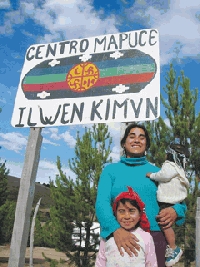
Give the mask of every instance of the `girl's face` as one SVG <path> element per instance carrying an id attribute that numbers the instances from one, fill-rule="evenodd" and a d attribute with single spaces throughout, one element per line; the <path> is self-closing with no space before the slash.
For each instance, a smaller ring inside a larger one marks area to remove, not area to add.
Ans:
<path id="1" fill-rule="evenodd" d="M 127 158 L 135 157 L 139 157 L 144 156 L 146 148 L 146 139 L 144 130 L 140 128 L 132 128 L 129 133 L 124 144 L 124 146 L 126 153 Z"/>
<path id="2" fill-rule="evenodd" d="M 131 230 L 135 229 L 135 227 L 140 220 L 140 213 L 138 209 L 129 202 L 125 202 L 125 204 L 122 204 L 120 201 L 116 212 L 116 216 L 117 220 L 122 228 L 126 229 L 127 230 Z"/>

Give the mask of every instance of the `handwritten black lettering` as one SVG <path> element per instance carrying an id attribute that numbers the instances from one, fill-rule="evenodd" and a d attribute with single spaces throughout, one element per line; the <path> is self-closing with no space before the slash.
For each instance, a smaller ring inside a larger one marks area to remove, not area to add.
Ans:
<path id="1" fill-rule="evenodd" d="M 89 46 L 89 42 L 88 39 L 84 39 L 80 41 L 80 51 L 81 53 L 86 51 L 87 50 Z"/>
<path id="2" fill-rule="evenodd" d="M 140 32 L 139 35 L 139 45 L 141 46 L 145 46 L 146 42 L 147 41 L 143 42 L 142 43 L 143 38 L 142 40 L 143 34 L 147 34 L 147 31 L 144 30 Z"/>
<path id="3" fill-rule="evenodd" d="M 43 125 L 47 125 L 48 124 L 53 125 L 56 121 L 60 113 L 61 105 L 59 105 L 59 106 L 56 113 L 54 120 L 52 120 L 52 116 L 48 117 L 50 118 L 46 117 L 44 119 L 43 112 L 42 108 L 40 108 L 40 120 Z"/>
<path id="4" fill-rule="evenodd" d="M 109 116 L 110 108 L 110 99 L 107 99 L 107 102 L 105 116 L 105 120 L 108 120 Z"/>
<path id="5" fill-rule="evenodd" d="M 60 54 L 64 54 L 65 53 L 65 49 L 67 44 L 70 44 L 70 41 L 64 41 L 59 43 L 60 47 Z"/>
<path id="6" fill-rule="evenodd" d="M 48 58 L 50 54 L 51 55 L 56 56 L 56 54 L 57 44 L 48 44 L 47 47 L 46 53 L 45 57 Z"/>
<path id="7" fill-rule="evenodd" d="M 143 100 L 144 99 L 140 98 L 140 103 L 139 103 L 137 108 L 136 109 L 134 100 L 131 99 L 130 102 L 134 111 L 135 117 L 136 118 L 140 117 L 139 116 L 141 107 Z"/>
<path id="8" fill-rule="evenodd" d="M 41 50 L 42 47 L 45 47 L 45 45 L 40 45 L 36 48 L 35 59 L 43 59 L 43 57 L 42 56 L 38 56 L 40 55 L 42 51 Z"/>
<path id="9" fill-rule="evenodd" d="M 62 113 L 61 122 L 62 124 L 66 124 L 69 123 L 69 120 L 65 120 L 65 117 L 68 113 L 68 111 L 66 111 L 66 107 L 70 106 L 70 104 L 66 103 L 67 104 L 63 104 L 63 109 Z"/>
<path id="10" fill-rule="evenodd" d="M 102 45 L 103 43 L 104 47 L 103 45 L 103 49 L 105 52 L 106 44 L 106 35 L 105 37 L 101 39 L 101 40 L 96 37 L 95 40 L 94 52 L 96 52 L 97 49 L 98 51 L 97 46 L 98 45 Z"/>
<path id="11" fill-rule="evenodd" d="M 112 118 L 115 119 L 116 114 L 116 110 L 117 106 L 118 108 L 122 108 L 124 105 L 124 118 L 127 118 L 127 100 L 125 100 L 122 104 L 118 103 L 115 99 L 114 103 L 113 112 Z"/>
<path id="12" fill-rule="evenodd" d="M 77 52 L 76 47 L 78 43 L 78 42 L 74 40 L 70 42 L 70 55 L 72 52 L 72 50 L 75 50 L 73 52 L 76 53 Z"/>
<path id="13" fill-rule="evenodd" d="M 122 45 L 125 40 L 128 39 L 128 34 L 124 33 L 120 34 L 119 35 L 119 49 L 122 49 Z"/>
<path id="14" fill-rule="evenodd" d="M 149 40 L 149 44 L 152 46 L 156 44 L 158 42 L 154 40 L 156 37 L 155 35 L 157 34 L 157 31 L 153 29 L 151 30 L 150 31 Z M 152 40 L 153 38 L 154 42 L 153 44 Z"/>
<path id="15" fill-rule="evenodd" d="M 91 116 L 90 117 L 91 121 L 95 121 L 94 120 L 95 115 L 97 115 L 97 116 L 101 121 L 102 119 L 102 118 L 100 114 L 97 110 L 99 107 L 103 102 L 103 100 L 100 100 L 99 103 L 96 104 L 96 101 L 93 101 L 92 105 Z"/>
<path id="16" fill-rule="evenodd" d="M 24 124 L 21 123 L 24 111 L 26 108 L 27 107 L 22 107 L 24 108 L 19 108 L 20 112 L 20 114 L 19 123 L 14 125 L 16 126 L 14 127 L 24 127 Z"/>
<path id="17" fill-rule="evenodd" d="M 108 48 L 106 49 L 110 50 L 111 45 L 114 45 L 114 49 L 118 49 L 118 48 L 114 35 L 111 35 L 109 42 Z"/>
<path id="18" fill-rule="evenodd" d="M 146 118 L 150 118 L 150 109 L 155 117 L 156 118 L 158 114 L 158 97 L 155 97 L 155 101 L 154 106 L 152 103 L 150 99 L 151 98 L 146 98 Z"/>
<path id="19" fill-rule="evenodd" d="M 31 122 L 32 108 L 29 109 L 29 114 L 27 124 L 28 126 L 32 127 L 36 126 L 37 123 L 33 123 Z"/>
<path id="20" fill-rule="evenodd" d="M 80 109 L 79 110 L 77 106 L 74 102 L 73 106 L 72 113 L 70 121 L 70 123 L 73 123 L 73 121 L 76 113 L 78 117 L 80 122 L 82 121 L 83 115 L 84 106 L 84 102 L 83 101 L 80 105 Z"/>
<path id="21" fill-rule="evenodd" d="M 137 32 L 133 32 L 135 33 L 130 33 L 129 36 L 129 46 L 132 48 L 136 47 L 138 43 L 137 40 L 137 36 L 138 36 Z"/>
<path id="22" fill-rule="evenodd" d="M 30 53 L 34 51 L 35 50 L 35 47 L 30 47 L 27 51 L 26 55 L 26 59 L 29 61 L 33 59 L 34 59 L 34 54 L 30 55 Z M 33 51 L 32 51 L 32 50 L 33 50 Z"/>

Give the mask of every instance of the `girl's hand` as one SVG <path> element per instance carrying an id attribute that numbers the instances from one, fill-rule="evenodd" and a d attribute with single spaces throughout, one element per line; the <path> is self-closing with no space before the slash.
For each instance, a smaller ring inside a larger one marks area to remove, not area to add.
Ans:
<path id="1" fill-rule="evenodd" d="M 150 178 L 151 173 L 150 172 L 146 174 L 146 177 Z"/>
<path id="2" fill-rule="evenodd" d="M 177 215 L 175 211 L 172 207 L 169 207 L 161 210 L 156 218 L 159 220 L 158 224 L 164 229 L 166 229 L 172 226 L 176 220 L 177 219 Z"/>
<path id="3" fill-rule="evenodd" d="M 131 233 L 122 228 L 118 228 L 113 234 L 115 242 L 121 255 L 121 256 L 125 256 L 124 255 L 122 248 L 123 246 L 123 248 L 129 255 L 130 257 L 134 256 L 131 254 L 134 253 L 136 257 L 138 254 L 137 249 L 138 251 L 140 250 L 140 246 L 136 243 L 139 241 L 137 237 Z"/>

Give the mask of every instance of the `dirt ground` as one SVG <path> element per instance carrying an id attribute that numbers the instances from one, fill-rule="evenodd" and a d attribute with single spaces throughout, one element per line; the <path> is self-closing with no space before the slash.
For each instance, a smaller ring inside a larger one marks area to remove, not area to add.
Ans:
<path id="1" fill-rule="evenodd" d="M 55 251 L 55 249 L 42 247 L 35 247 L 33 253 L 33 263 L 34 267 L 50 267 L 50 263 L 46 261 L 45 260 L 42 254 L 42 252 L 44 253 L 47 258 L 54 259 L 58 261 L 58 262 L 62 261 L 64 263 L 59 263 L 58 267 L 68 267 L 67 260 L 65 253 Z M 0 267 L 6 267 L 8 266 L 9 252 L 10 254 L 9 246 L 0 246 Z M 26 250 L 26 262 L 25 266 L 30 266 L 29 262 L 30 256 L 30 250 L 28 247 Z M 173 266 L 178 267 L 184 267 L 184 263 L 180 262 Z M 191 266 L 189 267 L 195 267 L 195 263 L 191 263 Z"/>
<path id="2" fill-rule="evenodd" d="M 67 258 L 65 254 L 65 253 L 55 251 L 55 249 L 42 247 L 35 247 L 33 251 L 33 261 L 34 267 L 49 267 L 50 265 L 50 263 L 46 261 L 45 263 L 45 260 L 42 254 L 42 252 L 44 253 L 47 258 L 54 259 L 60 262 L 60 260 L 65 261 L 65 263 L 59 264 L 59 267 L 63 266 L 67 267 L 68 266 L 67 262 Z M 10 254 L 9 246 L 0 246 L 0 266 L 2 267 L 6 267 L 8 266 L 9 252 Z M 26 256 L 25 254 L 26 259 L 25 262 L 26 262 L 25 266 L 30 266 L 29 262 L 30 256 L 30 250 L 28 247 L 26 250 Z"/>

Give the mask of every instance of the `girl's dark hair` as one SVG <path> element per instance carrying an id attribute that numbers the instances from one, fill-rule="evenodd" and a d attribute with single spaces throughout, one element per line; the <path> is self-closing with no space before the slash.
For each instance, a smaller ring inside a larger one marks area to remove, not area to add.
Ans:
<path id="1" fill-rule="evenodd" d="M 175 162 L 174 159 L 173 154 L 169 153 L 167 153 L 166 156 L 166 160 L 173 162 Z"/>
<path id="2" fill-rule="evenodd" d="M 177 157 L 183 169 L 184 167 L 185 169 L 184 162 L 183 164 L 184 157 L 183 157 L 178 153 L 177 152 Z M 174 154 L 168 153 L 166 155 L 166 160 L 173 162 L 175 162 L 173 155 Z"/>
<path id="3" fill-rule="evenodd" d="M 121 202 L 124 206 L 125 202 L 129 202 L 132 206 L 136 207 L 139 211 L 140 212 L 141 212 L 140 207 L 139 207 L 137 202 L 135 201 L 137 200 L 133 200 L 126 198 L 122 198 L 124 199 L 119 200 L 116 205 L 116 211 L 118 207 L 120 202 Z"/>
<path id="4" fill-rule="evenodd" d="M 147 151 L 150 147 L 150 140 L 148 132 L 146 128 L 145 127 L 145 126 L 138 124 L 133 123 L 129 125 L 128 125 L 126 129 L 125 128 L 125 132 L 123 138 L 122 138 L 120 143 L 122 148 L 123 148 L 125 142 L 132 128 L 138 128 L 142 129 L 145 133 L 146 141 L 146 149 Z"/>

